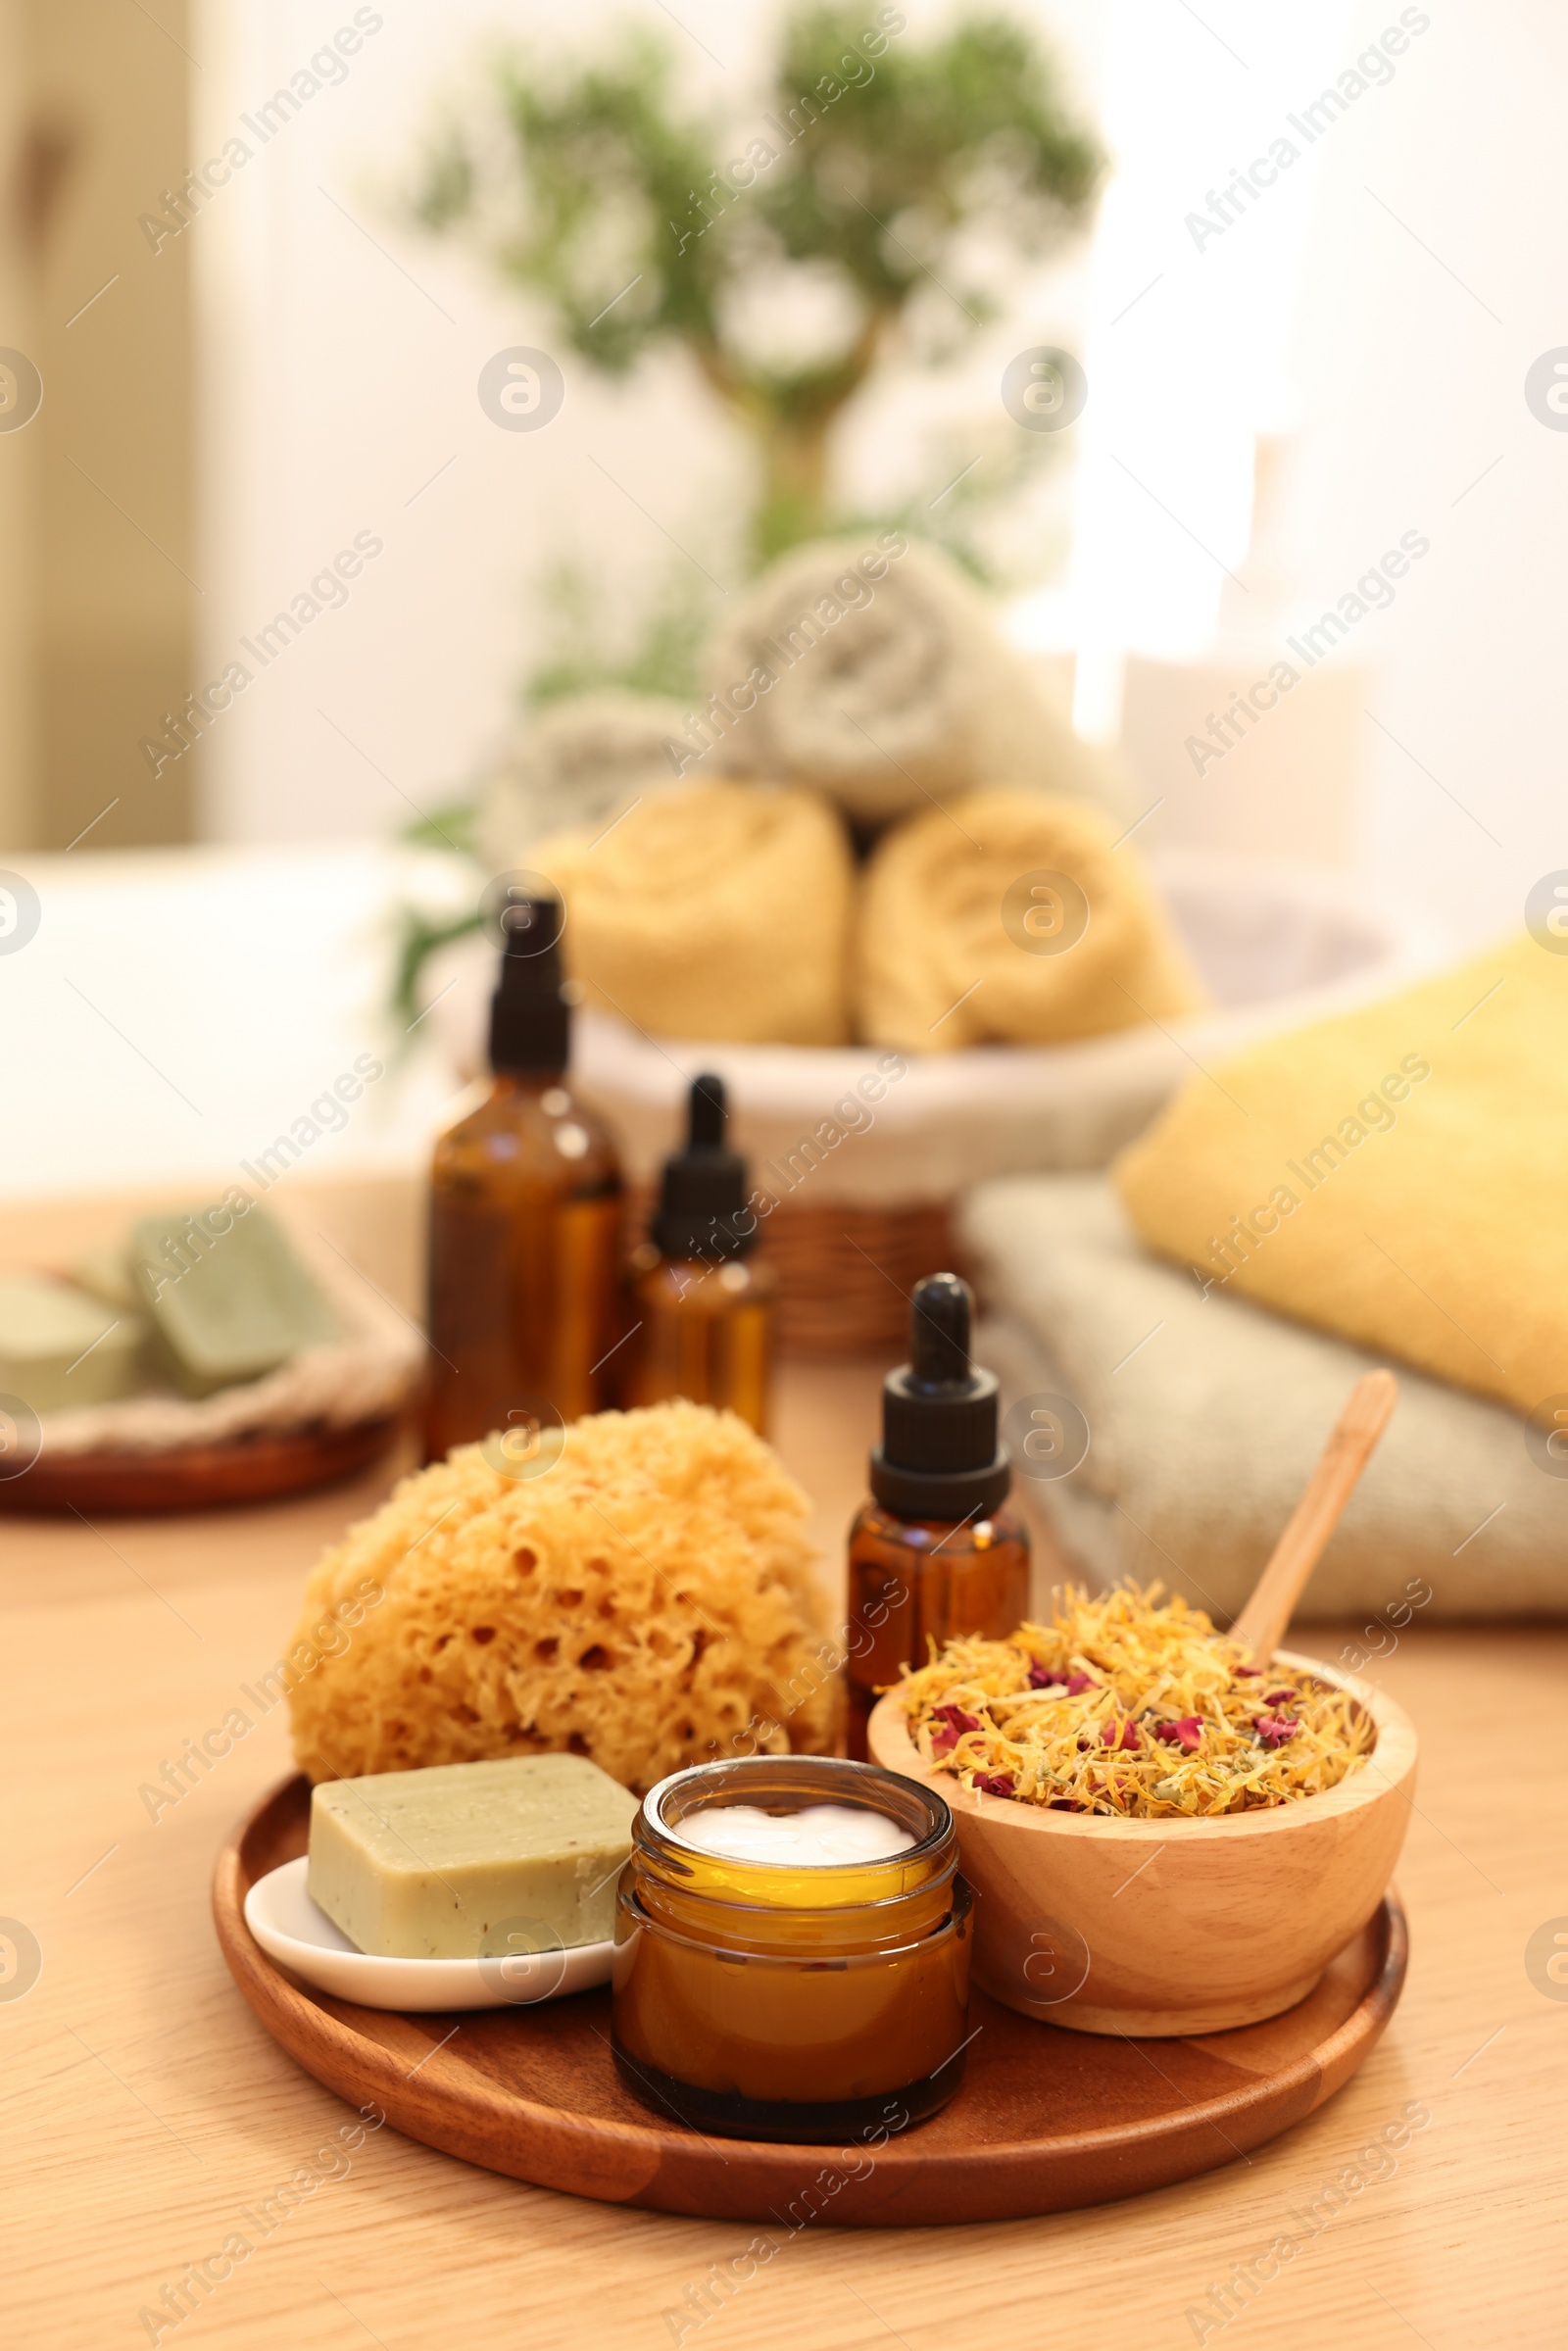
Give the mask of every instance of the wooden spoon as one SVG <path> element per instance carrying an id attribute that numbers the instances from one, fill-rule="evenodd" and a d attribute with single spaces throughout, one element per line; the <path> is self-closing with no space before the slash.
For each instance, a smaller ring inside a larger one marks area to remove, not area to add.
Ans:
<path id="1" fill-rule="evenodd" d="M 1353 1388 L 1328 1439 L 1313 1473 L 1254 1588 L 1234 1625 L 1230 1636 L 1250 1650 L 1256 1662 L 1266 1668 L 1284 1636 L 1294 1610 L 1397 1401 L 1397 1383 L 1391 1372 L 1381 1368 L 1362 1377 Z"/>

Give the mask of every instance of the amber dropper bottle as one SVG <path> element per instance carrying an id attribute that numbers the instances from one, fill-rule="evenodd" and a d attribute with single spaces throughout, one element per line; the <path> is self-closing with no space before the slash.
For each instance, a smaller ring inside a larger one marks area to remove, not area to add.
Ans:
<path id="1" fill-rule="evenodd" d="M 922 1279 L 910 1298 L 909 1360 L 888 1375 L 883 1388 L 883 1440 L 870 1456 L 871 1499 L 858 1512 L 850 1533 L 848 1610 L 849 1755 L 866 1760 L 866 1727 L 880 1689 L 898 1682 L 904 1667 L 927 1663 L 931 1645 L 964 1634 L 1004 1639 L 1027 1616 L 1029 1595 L 1029 1540 L 1021 1520 L 1004 1506 L 1012 1484 L 1009 1454 L 998 1438 L 998 1386 L 995 1375 L 970 1363 L 971 1292 L 951 1272 Z"/>
<path id="2" fill-rule="evenodd" d="M 559 900 L 509 896 L 501 914 L 505 945 L 491 1009 L 489 1058 L 493 1079 L 486 1101 L 438 1138 L 431 1175 L 428 1292 L 429 1373 L 425 1453 L 428 1460 L 494 1433 L 524 1476 L 544 1433 L 611 1401 L 618 1302 L 622 1180 L 615 1150 L 605 1128 L 566 1086 L 570 1017 L 558 950 L 564 910 Z"/>
<path id="3" fill-rule="evenodd" d="M 633 1255 L 624 1398 L 628 1404 L 650 1404 L 677 1396 L 733 1410 L 760 1434 L 765 1434 L 772 1346 L 773 1269 L 754 1258 L 758 1217 L 747 1206 L 745 1161 L 726 1146 L 727 1104 L 723 1080 L 709 1072 L 696 1078 L 689 1089 L 687 1145 L 664 1163 L 660 1203 L 646 1241 Z"/>

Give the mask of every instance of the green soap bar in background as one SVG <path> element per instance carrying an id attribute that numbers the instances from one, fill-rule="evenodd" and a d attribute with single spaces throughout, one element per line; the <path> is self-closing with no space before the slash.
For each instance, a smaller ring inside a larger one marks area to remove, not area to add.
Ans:
<path id="1" fill-rule="evenodd" d="M 448 1958 L 575 1946 L 612 1939 L 617 1876 L 629 1850 L 638 1799 L 588 1759 L 568 1754 L 546 1754 L 373 1775 L 318 1785 L 313 1792 L 307 1886 L 312 1899 L 363 1952 L 383 1956 Z"/>
<path id="2" fill-rule="evenodd" d="M 186 1396 L 200 1396 L 264 1376 L 307 1347 L 335 1339 L 340 1334 L 332 1311 L 277 1222 L 255 1204 L 242 1215 L 223 1205 L 141 1219 L 131 1233 L 130 1259 L 170 1375 Z"/>
<path id="3" fill-rule="evenodd" d="M 126 1242 L 122 1240 L 113 1244 L 102 1244 L 84 1252 L 71 1268 L 72 1279 L 78 1288 L 113 1307 L 140 1312 L 142 1303 L 141 1295 L 133 1277 Z"/>
<path id="4" fill-rule="evenodd" d="M 146 1324 L 138 1313 L 113 1307 L 65 1283 L 44 1276 L 27 1274 L 0 1277 L 0 1392 L 18 1396 L 39 1415 L 115 1401 L 132 1393 L 138 1382 Z"/>

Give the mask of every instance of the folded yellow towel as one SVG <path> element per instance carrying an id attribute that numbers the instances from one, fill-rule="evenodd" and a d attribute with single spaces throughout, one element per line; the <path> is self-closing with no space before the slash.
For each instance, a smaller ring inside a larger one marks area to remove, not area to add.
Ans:
<path id="1" fill-rule="evenodd" d="M 1568 961 L 1526 936 L 1393 998 L 1250 1048 L 1193 1080 L 1115 1165 L 1115 1181 L 1145 1242 L 1208 1280 L 1528 1413 L 1568 1392 L 1568 1218 L 1564 1212 L 1565 1145 L 1568 1141 Z"/>
<path id="2" fill-rule="evenodd" d="M 609 826 L 557 835 L 539 844 L 529 861 L 561 891 L 567 910 L 562 945 L 568 969 L 592 1002 L 646 1030 L 671 1037 L 817 1046 L 843 1043 L 847 1036 L 845 961 L 853 888 L 853 861 L 842 818 L 818 794 L 804 790 L 715 781 L 649 793 Z"/>
<path id="3" fill-rule="evenodd" d="M 1203 994 L 1132 843 L 1117 845 L 1117 826 L 1083 804 L 1000 785 L 970 794 L 906 821 L 882 837 L 867 868 L 858 925 L 855 989 L 857 1028 L 865 1041 L 917 1053 L 945 1052 L 987 1041 L 1053 1045 L 1200 1009 Z"/>

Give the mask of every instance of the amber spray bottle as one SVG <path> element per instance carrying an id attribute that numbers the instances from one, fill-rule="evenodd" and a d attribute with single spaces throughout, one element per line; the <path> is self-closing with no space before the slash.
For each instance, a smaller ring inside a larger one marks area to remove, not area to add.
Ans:
<path id="1" fill-rule="evenodd" d="M 559 900 L 511 896 L 501 911 L 504 945 L 488 1034 L 492 1088 L 483 1103 L 438 1137 L 432 1164 L 428 1285 L 429 1377 L 425 1449 L 427 1460 L 494 1432 L 523 1475 L 544 1432 L 611 1402 L 618 1299 L 623 1179 L 608 1131 L 566 1086 L 570 1017 L 558 950 L 564 910 Z"/>
<path id="2" fill-rule="evenodd" d="M 765 1436 L 772 1347 L 773 1269 L 754 1258 L 758 1220 L 747 1204 L 745 1161 L 726 1145 L 727 1103 L 722 1079 L 705 1072 L 690 1084 L 686 1147 L 664 1162 L 660 1203 L 647 1241 L 633 1253 L 623 1396 L 627 1404 L 650 1404 L 676 1396 L 730 1409 Z"/>
<path id="3" fill-rule="evenodd" d="M 862 1506 L 851 1529 L 849 1558 L 849 1755 L 867 1759 L 866 1727 L 879 1690 L 897 1682 L 904 1667 L 926 1664 L 931 1645 L 964 1634 L 1005 1639 L 1028 1614 L 1030 1545 L 1024 1524 L 1004 1506 L 1011 1485 L 1010 1457 L 998 1437 L 998 1382 L 969 1359 L 972 1293 L 951 1272 L 921 1280 L 911 1296 L 908 1359 L 884 1382 L 883 1440 L 870 1456 L 871 1500 Z"/>

